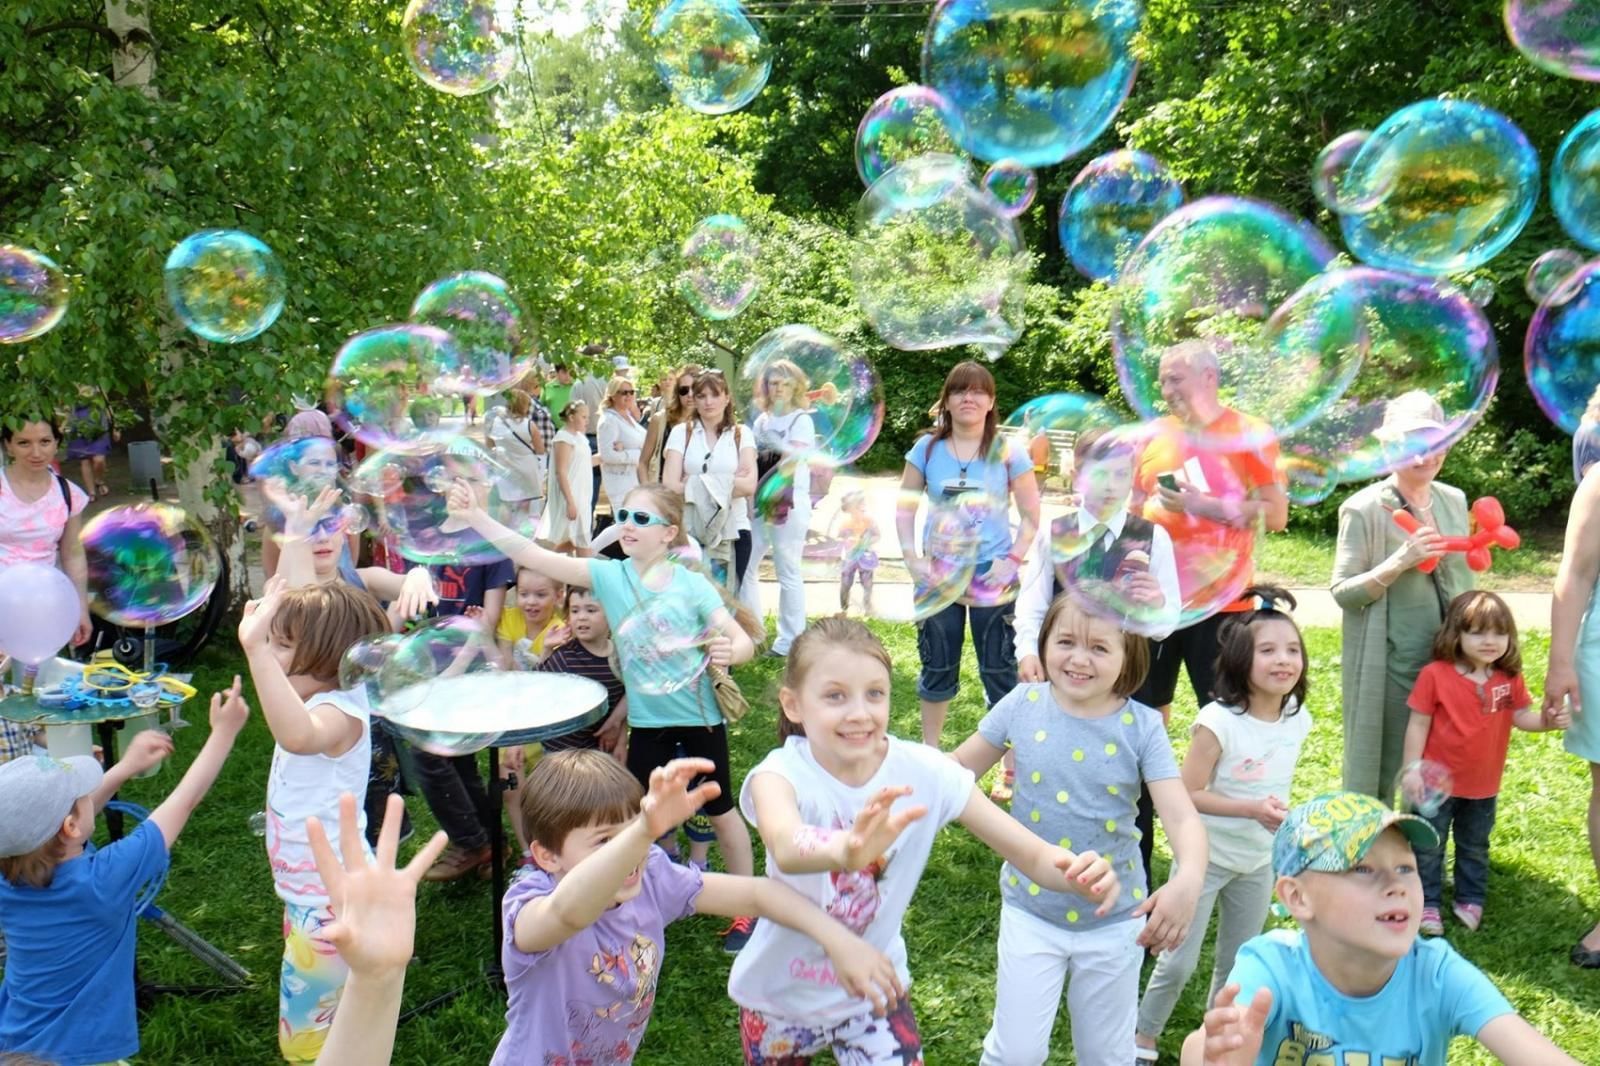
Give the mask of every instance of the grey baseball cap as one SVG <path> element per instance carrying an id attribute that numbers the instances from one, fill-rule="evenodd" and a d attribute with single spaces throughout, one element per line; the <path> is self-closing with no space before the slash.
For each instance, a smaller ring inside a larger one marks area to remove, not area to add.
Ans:
<path id="1" fill-rule="evenodd" d="M 103 771 L 98 761 L 89 756 L 75 756 L 57 760 L 46 755 L 28 755 L 0 765 L 0 858 L 26 855 L 42 846 L 54 836 L 79 799 L 94 792 L 103 780 Z"/>

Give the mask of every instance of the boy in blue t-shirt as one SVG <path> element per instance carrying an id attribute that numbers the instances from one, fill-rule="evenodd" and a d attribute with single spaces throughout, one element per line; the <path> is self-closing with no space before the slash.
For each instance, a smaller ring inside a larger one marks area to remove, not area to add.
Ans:
<path id="1" fill-rule="evenodd" d="M 1300 931 L 1276 930 L 1251 939 L 1240 950 L 1228 982 L 1205 1017 L 1204 1029 L 1191 1034 L 1182 1048 L 1182 1066 L 1445 1066 L 1448 1046 L 1455 1036 L 1472 1036 L 1505 1066 L 1579 1066 L 1517 1013 L 1486 975 L 1442 939 L 1418 939 L 1423 897 L 1413 846 L 1438 847 L 1437 834 L 1423 818 L 1391 811 L 1375 798 L 1351 792 L 1328 793 L 1293 809 L 1275 834 L 1273 858 L 1278 898 L 1301 925 Z"/>
<path id="2" fill-rule="evenodd" d="M 149 731 L 135 737 L 123 759 L 105 773 L 92 757 L 26 756 L 0 766 L 0 918 L 9 951 L 0 990 L 0 1049 L 42 1055 L 63 1066 L 103 1063 L 133 1056 L 139 1049 L 134 976 L 138 892 L 168 869 L 170 848 L 216 779 L 248 715 L 237 677 L 229 693 L 212 696 L 210 736 L 179 784 L 159 807 L 127 837 L 98 849 L 85 849 L 98 812 L 126 779 L 155 765 L 172 750 L 170 739 Z"/>

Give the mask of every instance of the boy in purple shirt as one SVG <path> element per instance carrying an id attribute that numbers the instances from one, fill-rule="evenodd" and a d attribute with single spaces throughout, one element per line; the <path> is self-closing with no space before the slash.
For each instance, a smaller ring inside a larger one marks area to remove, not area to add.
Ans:
<path id="1" fill-rule="evenodd" d="M 592 1063 L 596 1066 L 631 1063 L 647 1026 L 664 955 L 666 925 L 691 914 L 760 915 L 813 937 L 828 953 L 840 983 L 853 994 L 870 1000 L 879 1014 L 892 1010 L 903 993 L 891 961 L 790 889 L 770 879 L 706 873 L 672 863 L 652 842 L 675 828 L 716 795 L 720 787 L 711 780 L 691 790 L 691 779 L 714 772 L 708 759 L 679 759 L 652 772 L 648 796 L 620 763 L 593 749 L 573 749 L 548 755 L 537 764 L 522 787 L 520 812 L 537 870 L 510 886 L 503 903 L 506 922 L 503 961 L 509 996 L 507 1028 L 490 1065 Z"/>

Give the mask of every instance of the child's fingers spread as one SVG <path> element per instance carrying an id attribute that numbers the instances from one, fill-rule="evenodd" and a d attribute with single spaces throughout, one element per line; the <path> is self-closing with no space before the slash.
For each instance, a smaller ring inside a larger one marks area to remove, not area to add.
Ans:
<path id="1" fill-rule="evenodd" d="M 423 873 L 431 867 L 448 845 L 449 839 L 445 832 L 437 831 L 434 835 L 418 852 L 405 867 L 405 875 L 415 883 L 420 881 Z"/>
<path id="2" fill-rule="evenodd" d="M 313 815 L 306 820 L 306 832 L 317 870 L 331 899 L 342 904 L 344 871 L 334 853 L 330 842 L 320 820 Z"/>
<path id="3" fill-rule="evenodd" d="M 704 783 L 695 789 L 690 795 L 690 799 L 697 807 L 702 806 L 721 795 L 721 786 L 716 782 L 712 781 Z"/>
<path id="4" fill-rule="evenodd" d="M 404 813 L 403 800 L 396 794 L 391 793 L 387 799 L 375 853 L 378 866 L 385 870 L 394 868 L 396 864 L 400 827 Z M 341 798 L 341 816 L 343 813 L 343 798 Z"/>

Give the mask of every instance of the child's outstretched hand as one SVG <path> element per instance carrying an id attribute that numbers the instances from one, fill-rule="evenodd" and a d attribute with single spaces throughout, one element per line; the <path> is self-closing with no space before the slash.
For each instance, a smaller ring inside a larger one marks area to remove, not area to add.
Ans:
<path id="1" fill-rule="evenodd" d="M 714 781 L 707 781 L 692 789 L 688 786 L 696 776 L 713 774 L 715 766 L 711 760 L 700 758 L 674 759 L 663 767 L 659 767 L 651 772 L 648 792 L 640 806 L 652 841 L 673 830 L 691 817 L 706 803 L 720 795 L 721 787 Z"/>
<path id="2" fill-rule="evenodd" d="M 905 994 L 893 962 L 883 953 L 856 935 L 848 933 L 826 947 L 838 983 L 851 995 L 871 1002 L 875 1016 L 882 1017 L 893 1011 Z"/>
<path id="3" fill-rule="evenodd" d="M 1194 918 L 1200 886 L 1191 884 L 1189 880 L 1180 876 L 1170 880 L 1140 903 L 1132 912 L 1133 917 L 1151 916 L 1137 939 L 1139 945 L 1159 952 L 1175 950 L 1187 936 Z"/>
<path id="4" fill-rule="evenodd" d="M 248 601 L 243 608 L 241 620 L 237 629 L 237 637 L 242 648 L 247 652 L 254 648 L 262 648 L 268 645 L 272 618 L 277 608 L 282 592 L 288 587 L 282 576 L 274 576 L 265 583 L 262 598 Z"/>
<path id="5" fill-rule="evenodd" d="M 241 694 L 242 686 L 241 678 L 236 674 L 231 687 L 224 692 L 214 693 L 211 699 L 209 716 L 212 733 L 236 738 L 248 719 L 249 709 Z"/>
<path id="6" fill-rule="evenodd" d="M 910 806 L 897 812 L 890 810 L 895 800 L 912 794 L 911 786 L 890 786 L 882 789 L 860 810 L 844 843 L 841 868 L 853 871 L 862 870 L 880 858 L 908 825 L 924 816 L 928 812 L 925 805 Z"/>
<path id="7" fill-rule="evenodd" d="M 367 864 L 361 845 L 353 795 L 344 792 L 339 802 L 341 864 L 318 818 L 307 818 L 306 829 L 319 875 L 327 888 L 335 920 L 314 935 L 335 948 L 353 972 L 371 977 L 403 974 L 413 952 L 416 888 L 423 874 L 442 852 L 449 839 L 439 831 L 402 870 L 395 868 L 403 805 L 399 796 L 390 794 L 376 850 L 376 863 Z"/>
<path id="8" fill-rule="evenodd" d="M 128 743 L 118 764 L 127 768 L 133 777 L 160 764 L 163 759 L 172 754 L 174 747 L 170 734 L 157 728 L 139 732 Z"/>
<path id="9" fill-rule="evenodd" d="M 1203 1066 L 1254 1066 L 1262 1045 L 1265 1026 L 1272 1007 L 1272 992 L 1265 988 L 1259 989 L 1248 1006 L 1241 1007 L 1234 1004 L 1241 987 L 1236 983 L 1225 986 L 1217 995 L 1214 1006 L 1204 1016 Z"/>
<path id="10" fill-rule="evenodd" d="M 448 515 L 459 518 L 469 523 L 481 511 L 486 495 L 486 486 L 480 488 L 465 480 L 457 478 L 452 484 L 446 495 L 446 509 Z M 481 491 L 485 496 L 480 496 Z"/>
<path id="11" fill-rule="evenodd" d="M 419 565 L 406 572 L 399 595 L 394 602 L 397 611 L 401 618 L 407 620 L 419 617 L 425 614 L 429 607 L 439 604 L 440 600 L 427 567 Z"/>
<path id="12" fill-rule="evenodd" d="M 1094 914 L 1104 916 L 1114 908 L 1120 889 L 1120 880 L 1110 862 L 1093 851 L 1083 851 L 1075 854 L 1059 849 L 1063 852 L 1054 863 L 1065 877 L 1071 891 L 1099 904 Z"/>

